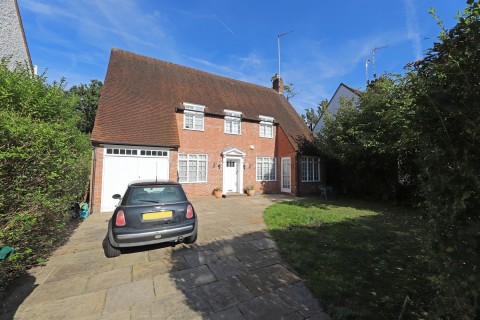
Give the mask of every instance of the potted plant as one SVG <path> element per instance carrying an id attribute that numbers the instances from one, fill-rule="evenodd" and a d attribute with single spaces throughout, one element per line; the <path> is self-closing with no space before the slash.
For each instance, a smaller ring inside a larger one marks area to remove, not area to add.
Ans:
<path id="1" fill-rule="evenodd" d="M 247 185 L 246 189 L 248 197 L 249 196 L 253 196 L 255 193 L 254 186 L 253 184 L 249 184 L 250 185 Z"/>
<path id="2" fill-rule="evenodd" d="M 213 193 L 216 198 L 221 198 L 222 196 L 222 187 L 217 186 L 216 188 L 215 186 Z"/>

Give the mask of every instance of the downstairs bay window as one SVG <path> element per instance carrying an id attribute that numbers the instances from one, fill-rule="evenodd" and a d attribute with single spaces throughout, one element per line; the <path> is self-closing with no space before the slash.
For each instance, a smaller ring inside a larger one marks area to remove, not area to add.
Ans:
<path id="1" fill-rule="evenodd" d="M 302 178 L 302 182 L 319 182 L 320 180 L 320 158 L 316 157 L 311 157 L 305 156 L 301 158 Z"/>

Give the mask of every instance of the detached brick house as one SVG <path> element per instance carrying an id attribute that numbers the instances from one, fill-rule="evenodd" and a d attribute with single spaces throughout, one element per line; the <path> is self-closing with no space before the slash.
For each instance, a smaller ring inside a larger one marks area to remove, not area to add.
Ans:
<path id="1" fill-rule="evenodd" d="M 124 192 L 129 182 L 144 179 L 173 180 L 181 182 L 188 196 L 211 195 L 215 186 L 223 187 L 223 194 L 244 193 L 246 185 L 253 184 L 258 193 L 284 193 L 299 195 L 317 193 L 323 180 L 320 158 L 302 153 L 302 145 L 312 140 L 312 134 L 299 116 L 283 95 L 282 79 L 275 78 L 272 89 L 227 78 L 113 48 L 91 138 L 95 148 L 92 198 L 93 210 L 112 211 L 116 203 L 111 195 Z"/>

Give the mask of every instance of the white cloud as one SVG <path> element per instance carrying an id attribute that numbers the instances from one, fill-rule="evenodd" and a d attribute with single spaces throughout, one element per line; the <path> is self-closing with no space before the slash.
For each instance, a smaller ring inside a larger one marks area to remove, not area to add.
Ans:
<path id="1" fill-rule="evenodd" d="M 414 0 L 404 0 L 404 4 L 406 15 L 406 22 L 408 33 L 408 38 L 412 43 L 415 58 L 418 60 L 422 59 L 423 54 L 422 50 L 421 39 L 421 34 L 419 29 L 417 15 Z"/>

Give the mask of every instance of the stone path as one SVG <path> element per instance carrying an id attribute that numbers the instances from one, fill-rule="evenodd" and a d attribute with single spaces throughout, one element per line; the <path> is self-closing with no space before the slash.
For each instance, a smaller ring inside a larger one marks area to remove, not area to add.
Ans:
<path id="1" fill-rule="evenodd" d="M 199 239 L 195 245 L 161 245 L 129 250 L 116 258 L 106 259 L 101 245 L 106 233 L 109 214 L 94 214 L 82 223 L 65 246 L 58 249 L 44 266 L 32 270 L 31 292 L 19 306 L 5 301 L 0 319 L 200 319 L 264 320 L 271 319 L 329 319 L 297 274 L 280 258 L 275 244 L 265 230 L 262 214 L 265 208 L 274 202 L 290 199 L 280 195 L 268 195 L 251 197 L 239 196 L 216 199 L 212 197 L 191 199 L 199 217 Z"/>

